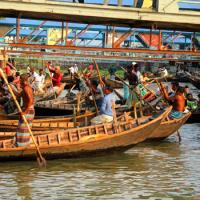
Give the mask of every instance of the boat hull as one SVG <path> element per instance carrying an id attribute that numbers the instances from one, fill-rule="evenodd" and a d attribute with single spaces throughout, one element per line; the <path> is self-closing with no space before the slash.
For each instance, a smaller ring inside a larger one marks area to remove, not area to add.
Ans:
<path id="1" fill-rule="evenodd" d="M 200 123 L 200 112 L 199 111 L 195 111 L 191 113 L 193 114 L 188 118 L 187 123 Z"/>
<path id="2" fill-rule="evenodd" d="M 186 122 L 191 115 L 191 113 L 188 113 L 186 114 L 182 117 L 183 118 L 166 121 L 163 121 L 158 127 L 156 130 L 154 130 L 148 139 L 153 140 L 161 140 L 166 138 L 173 134 L 177 131 L 178 131 L 181 126 Z"/>
<path id="3" fill-rule="evenodd" d="M 46 159 L 65 158 L 74 157 L 102 152 L 112 151 L 117 149 L 120 150 L 126 150 L 143 141 L 150 137 L 151 133 L 159 126 L 164 116 L 166 116 L 166 112 L 170 112 L 166 111 L 164 113 L 155 119 L 142 125 L 137 126 L 133 120 L 130 122 L 120 122 L 117 124 L 110 123 L 68 130 L 64 130 L 60 132 L 50 134 L 36 137 L 40 150 L 42 154 Z M 35 147 L 31 145 L 26 147 L 4 148 L 0 148 L 0 160 L 26 160 L 35 159 Z M 64 136 L 63 142 L 57 138 Z M 82 138 L 81 135 L 85 135 Z M 38 137 L 40 138 L 40 143 L 39 141 Z M 69 135 L 69 137 L 65 136 Z"/>

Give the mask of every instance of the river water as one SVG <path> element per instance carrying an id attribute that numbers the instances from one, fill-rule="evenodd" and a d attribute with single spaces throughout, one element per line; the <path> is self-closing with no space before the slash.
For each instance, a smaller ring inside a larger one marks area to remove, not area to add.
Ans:
<path id="1" fill-rule="evenodd" d="M 48 161 L 46 169 L 39 169 L 36 162 L 20 162 L 0 163 L 0 199 L 18 200 L 46 200 L 50 199 L 65 200 L 120 200 L 124 199 L 149 200 L 200 200 L 200 124 L 186 124 L 181 129 L 182 142 L 178 144 L 176 134 L 161 142 L 142 143 L 124 153 L 108 154 L 103 156 L 77 159 L 60 160 Z M 193 87 L 190 87 L 193 92 L 197 94 L 198 91 Z"/>
<path id="2" fill-rule="evenodd" d="M 94 157 L 77 159 L 60 160 L 48 161 L 47 169 L 39 169 L 36 162 L 22 162 L 0 163 L 0 199 L 17 199 L 36 200 L 57 199 L 61 200 L 67 199 L 72 200 L 76 199 L 80 200 L 84 199 L 91 200 L 102 199 L 100 200 L 142 199 L 157 200 L 161 199 L 166 200 L 176 199 L 179 200 L 200 199 L 200 169 L 200 124 L 188 124 L 181 127 L 182 142 L 178 144 L 176 135 L 170 137 L 162 142 L 144 143 L 138 145 L 124 153 L 109 154 L 98 157 Z"/>

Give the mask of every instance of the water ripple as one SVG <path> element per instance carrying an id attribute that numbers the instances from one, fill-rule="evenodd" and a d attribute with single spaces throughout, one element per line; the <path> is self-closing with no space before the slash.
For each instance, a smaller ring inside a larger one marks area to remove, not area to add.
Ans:
<path id="1" fill-rule="evenodd" d="M 38 169 L 36 162 L 16 163 L 0 163 L 0 191 L 1 199 L 11 199 L 39 200 L 56 199 L 60 200 L 67 199 L 72 200 L 76 199 L 80 200 L 84 199 L 97 200 L 140 199 L 157 200 L 161 199 L 166 200 L 178 199 L 189 200 L 196 196 L 200 195 L 200 172 L 199 168 L 200 164 L 200 124 L 184 125 L 181 130 L 182 138 L 182 144 L 178 143 L 175 135 L 162 142 L 158 143 L 144 143 L 136 146 L 128 152 L 110 155 L 106 155 L 99 157 L 76 159 L 49 161 L 47 169 Z"/>

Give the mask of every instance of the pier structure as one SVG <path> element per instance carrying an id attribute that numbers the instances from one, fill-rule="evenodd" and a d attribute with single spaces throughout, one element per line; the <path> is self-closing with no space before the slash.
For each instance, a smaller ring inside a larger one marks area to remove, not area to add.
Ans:
<path id="1" fill-rule="evenodd" d="M 142 7 L 138 8 L 138 1 L 134 1 L 133 5 L 124 5 L 123 0 L 118 0 L 116 5 L 111 5 L 108 0 L 104 0 L 101 4 L 88 3 L 82 1 L 72 2 L 64 0 L 0 0 L 0 17 L 11 17 L 16 19 L 15 24 L 3 23 L 4 19 L 0 20 L 1 31 L 0 32 L 0 37 L 11 36 L 14 38 L 12 42 L 2 42 L 0 46 L 7 47 L 9 52 L 14 54 L 17 53 L 41 55 L 46 54 L 52 54 L 62 56 L 74 56 L 83 57 L 87 56 L 101 58 L 136 59 L 160 60 L 164 59 L 168 60 L 187 60 L 189 56 L 193 60 L 198 60 L 200 56 L 199 48 L 200 14 L 198 7 L 200 4 L 197 0 L 190 1 L 171 0 L 143 1 Z M 59 30 L 58 37 L 51 43 L 44 39 L 49 39 L 49 33 L 51 29 Z M 197 5 L 196 9 L 186 9 L 178 6 L 182 3 Z M 43 21 L 34 22 L 34 26 L 23 24 L 24 19 L 35 19 Z M 25 31 L 24 27 L 28 28 Z"/>

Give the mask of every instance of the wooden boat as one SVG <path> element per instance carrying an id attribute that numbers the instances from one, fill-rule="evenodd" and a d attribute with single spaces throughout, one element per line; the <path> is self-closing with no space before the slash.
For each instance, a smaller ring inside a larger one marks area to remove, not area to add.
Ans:
<path id="1" fill-rule="evenodd" d="M 95 110 L 95 108 L 87 106 L 86 104 L 81 104 L 79 108 L 78 109 L 77 104 L 71 104 L 67 103 L 57 104 L 51 103 L 51 101 L 48 101 L 44 102 L 38 102 L 35 106 L 35 111 L 37 116 L 47 116 L 45 115 L 54 116 L 60 116 L 65 115 L 72 114 L 75 108 L 76 113 L 79 112 L 84 112 L 88 110 L 93 111 Z"/>
<path id="2" fill-rule="evenodd" d="M 123 83 L 120 81 L 116 80 L 106 79 L 105 82 L 105 84 L 110 86 L 114 89 L 124 88 L 123 87 Z"/>
<path id="3" fill-rule="evenodd" d="M 56 93 L 51 89 L 45 93 L 41 94 L 35 94 L 35 102 L 45 101 L 55 99 L 55 94 L 56 96 L 59 95 L 64 89 L 66 84 L 64 83 L 62 83 L 59 89 Z"/>
<path id="4" fill-rule="evenodd" d="M 161 123 L 152 133 L 149 137 L 148 139 L 155 140 L 160 140 L 164 139 L 168 137 L 179 130 L 179 129 L 188 119 L 191 115 L 190 111 L 189 113 L 186 114 L 185 113 L 183 117 L 179 119 L 167 120 L 166 119 L 163 121 Z"/>
<path id="5" fill-rule="evenodd" d="M 152 131 L 156 129 L 160 124 L 163 118 L 168 114 L 170 110 L 168 109 L 163 113 L 156 118 L 145 123 L 141 125 L 137 125 L 136 121 L 130 120 L 132 121 L 127 120 L 113 123 L 109 123 L 92 126 L 89 126 L 81 128 L 77 128 L 66 130 L 62 130 L 42 135 L 36 136 L 35 137 L 37 143 L 43 156 L 47 159 L 53 159 L 73 157 L 84 155 L 88 155 L 101 152 L 112 151 L 117 150 L 124 151 L 132 147 L 136 144 L 145 140 L 151 135 Z M 27 160 L 35 159 L 35 147 L 32 145 L 24 147 L 13 147 L 13 140 L 0 140 L 0 160 Z"/>
<path id="6" fill-rule="evenodd" d="M 96 113 L 92 112 L 87 112 L 87 113 L 80 115 L 76 116 L 75 118 L 72 116 L 56 118 L 38 119 L 34 119 L 33 123 L 32 124 L 32 131 L 40 131 L 56 129 L 62 129 L 71 128 L 79 126 L 87 125 L 89 119 L 90 119 L 96 115 Z M 18 120 L 0 120 L 0 131 L 2 131 L 7 132 L 16 131 L 18 124 Z M 1 138 L 1 134 L 0 132 L 0 136 Z"/>
<path id="7" fill-rule="evenodd" d="M 200 89 L 200 77 L 195 76 L 191 77 L 193 76 L 189 77 L 189 81 L 197 88 Z"/>
<path id="8" fill-rule="evenodd" d="M 200 110 L 195 110 L 195 112 L 194 110 L 189 118 L 188 117 L 187 123 L 200 123 Z"/>
<path id="9" fill-rule="evenodd" d="M 189 78 L 187 74 L 178 74 L 174 76 L 169 76 L 165 79 L 168 81 L 172 82 L 177 81 L 178 82 L 185 83 L 189 82 Z"/>

